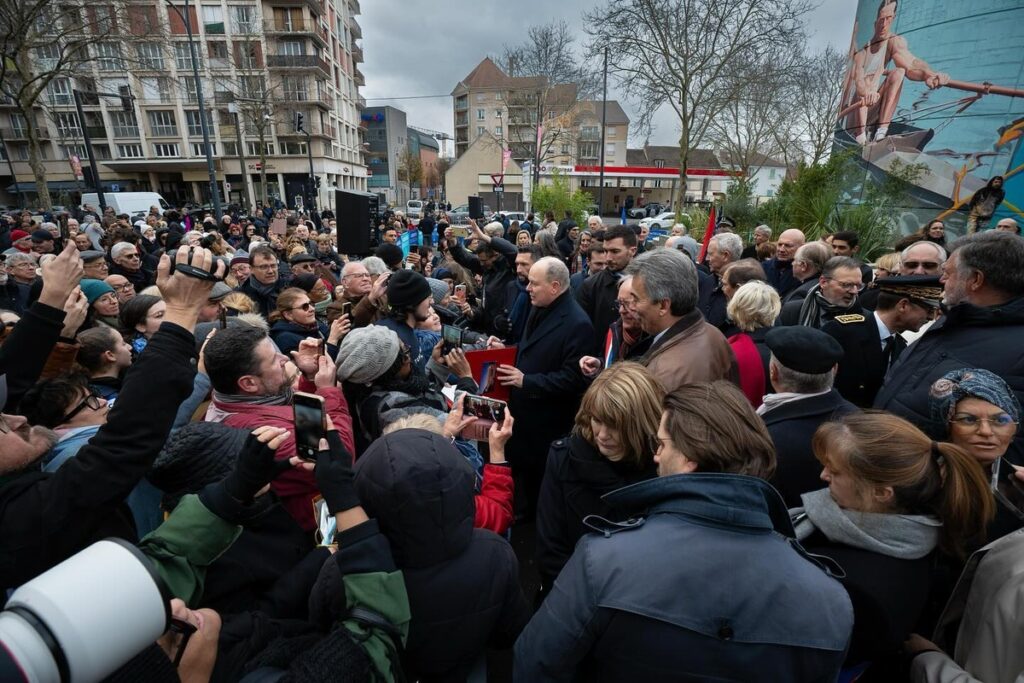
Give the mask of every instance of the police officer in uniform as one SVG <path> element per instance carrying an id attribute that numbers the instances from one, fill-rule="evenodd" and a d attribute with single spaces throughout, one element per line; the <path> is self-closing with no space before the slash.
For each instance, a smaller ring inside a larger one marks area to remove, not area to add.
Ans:
<path id="1" fill-rule="evenodd" d="M 842 344 L 845 354 L 839 365 L 834 386 L 845 399 L 858 406 L 866 408 L 872 405 L 887 373 L 908 344 L 900 334 L 907 331 L 915 332 L 937 315 L 944 289 L 938 277 L 917 275 L 885 278 L 877 282 L 879 294 L 875 311 L 837 316 L 821 329 Z"/>

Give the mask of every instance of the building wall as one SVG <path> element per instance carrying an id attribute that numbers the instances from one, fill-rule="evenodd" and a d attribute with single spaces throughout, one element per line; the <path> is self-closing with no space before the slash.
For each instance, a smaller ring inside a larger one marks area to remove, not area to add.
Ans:
<path id="1" fill-rule="evenodd" d="M 302 3 L 289 2 L 287 16 L 269 2 L 251 5 L 248 17 L 238 14 L 240 6 L 216 1 L 197 7 L 195 35 L 221 199 L 248 204 L 246 186 L 259 182 L 253 160 L 258 160 L 257 137 L 244 129 L 242 146 L 249 177 L 241 175 L 233 116 L 227 111 L 228 92 L 242 93 L 243 79 L 283 85 L 283 78 L 304 79 L 306 99 L 274 95 L 274 120 L 266 137 L 268 180 L 273 195 L 289 197 L 295 180 L 274 175 L 309 174 L 305 135 L 296 135 L 291 108 L 302 109 L 311 134 L 314 173 L 321 178 L 321 195 L 325 197 L 332 187 L 366 189 L 366 178 L 357 113 L 365 103 L 358 93 L 361 31 L 354 17 L 360 12 L 358 0 L 308 0 Z M 45 131 L 43 147 L 48 180 L 77 185 L 67 160 L 73 153 L 89 164 L 70 93 L 72 88 L 116 94 L 119 85 L 129 85 L 135 98 L 133 105 L 134 126 L 117 99 L 102 98 L 83 107 L 103 182 L 121 189 L 148 189 L 166 192 L 172 200 L 208 201 L 208 178 L 201 134 L 195 118 L 189 121 L 187 112 L 198 112 L 195 94 L 190 89 L 191 70 L 183 24 L 160 2 L 150 9 L 161 37 L 146 41 L 130 22 L 122 22 L 123 40 L 110 40 L 122 53 L 107 60 L 93 60 L 89 77 L 56 81 L 44 96 L 47 116 L 38 108 L 36 118 Z M 18 182 L 32 184 L 22 123 L 11 106 L 0 102 L 0 118 Z M 144 69 L 135 50 L 139 44 L 151 45 L 149 68 Z M 12 182 L 5 164 L 0 164 L 0 192 Z M 166 117 L 175 127 L 159 127 L 153 116 Z M 40 69 L 46 69 L 45 58 L 35 54 Z"/>
<path id="2" fill-rule="evenodd" d="M 769 198 L 774 197 L 786 175 L 786 169 L 782 167 L 769 166 L 771 167 L 759 167 L 751 172 L 751 179 L 753 183 L 755 196 L 759 198 Z"/>
<path id="3" fill-rule="evenodd" d="M 456 161 L 446 174 L 447 199 L 454 206 L 466 203 L 468 196 L 485 192 L 490 192 L 493 188 L 489 175 L 501 172 L 502 156 L 501 144 L 492 137 L 488 136 L 478 140 L 460 157 Z M 514 160 L 510 160 L 505 171 L 506 182 L 504 190 L 508 193 L 522 193 L 522 169 Z"/>

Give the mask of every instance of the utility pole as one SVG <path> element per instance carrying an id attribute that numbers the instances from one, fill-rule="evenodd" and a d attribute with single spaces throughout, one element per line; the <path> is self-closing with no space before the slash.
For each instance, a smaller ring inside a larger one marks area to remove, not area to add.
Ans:
<path id="1" fill-rule="evenodd" d="M 99 175 L 98 165 L 95 158 L 89 133 L 84 114 L 81 95 L 81 91 L 74 89 L 73 94 L 79 124 L 81 128 L 88 158 L 91 166 L 94 188 L 96 192 L 101 214 L 102 215 L 106 208 L 106 204 Z"/>
<path id="2" fill-rule="evenodd" d="M 605 149 L 607 94 L 608 60 L 608 46 L 606 45 L 604 49 L 603 88 L 601 119 L 601 142 L 599 184 L 599 191 L 598 212 L 599 218 L 603 213 L 603 207 L 605 168 Z"/>

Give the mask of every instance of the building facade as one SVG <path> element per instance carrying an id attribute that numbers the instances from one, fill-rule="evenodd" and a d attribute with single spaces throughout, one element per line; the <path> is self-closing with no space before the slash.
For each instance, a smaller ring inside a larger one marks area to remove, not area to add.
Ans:
<path id="1" fill-rule="evenodd" d="M 409 149 L 407 119 L 405 111 L 390 106 L 366 108 L 362 114 L 362 122 L 366 127 L 368 182 L 368 191 L 383 194 L 388 202 L 393 205 L 403 205 L 411 197 L 408 184 L 399 180 L 399 170 L 404 152 Z"/>
<path id="2" fill-rule="evenodd" d="M 269 200 L 293 206 L 304 197 L 310 174 L 309 152 L 323 198 L 334 188 L 367 190 L 367 178 L 359 113 L 366 106 L 358 88 L 365 83 L 358 66 L 362 60 L 359 0 L 267 0 L 241 3 L 213 0 L 189 7 L 188 19 L 194 36 L 216 176 L 223 203 L 250 204 L 266 194 Z M 110 41 L 92 45 L 94 57 L 72 76 L 53 78 L 32 113 L 42 137 L 43 161 L 54 204 L 73 204 L 76 193 L 94 190 L 74 176 L 69 160 L 73 155 L 88 165 L 82 128 L 88 129 L 105 191 L 158 191 L 173 204 L 208 204 L 211 200 L 201 121 L 184 16 L 162 3 L 111 7 Z M 18 190 L 36 192 L 29 163 L 25 115 L 8 101 L 0 103 L 0 123 L 16 179 L 11 178 L 6 164 L 0 164 L 0 189 L 6 189 L 9 204 Z M 117 94 L 121 86 L 129 86 L 134 99 L 126 106 L 117 98 L 84 95 L 84 122 L 76 114 L 72 92 Z M 47 69 L 47 49 L 35 49 L 39 70 Z M 304 130 L 295 130 L 300 114 Z"/>

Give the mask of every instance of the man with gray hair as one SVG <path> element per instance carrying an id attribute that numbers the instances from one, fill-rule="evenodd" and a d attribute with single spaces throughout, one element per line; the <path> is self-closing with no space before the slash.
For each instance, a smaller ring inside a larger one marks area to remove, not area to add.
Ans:
<path id="1" fill-rule="evenodd" d="M 141 254 L 138 247 L 130 242 L 119 242 L 111 247 L 110 253 L 113 264 L 108 271 L 112 275 L 121 275 L 131 282 L 137 293 L 148 287 L 153 284 L 153 277 L 142 268 Z"/>
<path id="2" fill-rule="evenodd" d="M 570 291 L 568 267 L 555 257 L 543 257 L 530 268 L 527 287 L 531 307 L 518 348 L 515 365 L 498 365 L 497 380 L 509 389 L 508 406 L 518 425 L 506 451 L 516 479 L 517 513 L 530 518 L 535 511 L 548 451 L 552 442 L 570 432 L 587 383 L 579 369 L 579 358 L 595 354 L 593 325 Z"/>
<path id="3" fill-rule="evenodd" d="M 740 258 L 752 258 L 757 259 L 757 247 L 763 244 L 771 241 L 772 234 L 772 230 L 768 225 L 763 224 L 756 226 L 753 232 L 753 243 L 746 247 L 743 251 Z"/>
<path id="4" fill-rule="evenodd" d="M 5 263 L 8 280 L 7 287 L 7 298 L 11 300 L 11 309 L 20 315 L 23 311 L 27 310 L 30 291 L 37 278 L 36 265 L 36 260 L 32 255 L 23 253 L 16 253 L 7 257 Z"/>
<path id="5" fill-rule="evenodd" d="M 783 326 L 800 325 L 812 327 L 819 329 L 826 323 L 832 320 L 843 322 L 860 322 L 864 320 L 863 311 L 857 301 L 859 293 L 864 289 L 859 262 L 852 257 L 834 256 L 826 262 L 818 281 L 808 292 L 807 296 L 801 301 L 791 301 L 783 306 L 778 324 Z"/>
<path id="6" fill-rule="evenodd" d="M 933 415 L 929 403 L 929 388 L 948 371 L 964 368 L 979 368 L 987 370 L 1005 379 L 1020 401 L 1024 401 L 1024 360 L 1020 348 L 1020 340 L 1024 338 L 1024 240 L 1013 234 L 1000 231 L 990 231 L 966 236 L 953 243 L 951 255 L 944 265 L 941 280 L 944 285 L 943 302 L 946 312 L 917 341 L 906 349 L 889 372 L 873 406 L 909 419 L 935 439 L 945 438 L 949 427 L 944 416 Z M 1006 456 L 1013 462 L 1024 462 L 1024 430 L 1018 430 Z"/>
<path id="7" fill-rule="evenodd" d="M 784 297 L 783 305 L 792 301 L 802 301 L 813 287 L 817 285 L 825 264 L 833 255 L 827 244 L 819 241 L 814 241 L 798 248 L 792 263 L 792 271 L 795 278 L 800 282 L 799 286 Z"/>
<path id="8" fill-rule="evenodd" d="M 820 474 L 821 466 L 814 454 L 811 444 L 814 433 L 821 424 L 858 410 L 856 406 L 844 399 L 833 387 L 837 366 L 844 358 L 844 349 L 838 341 L 824 332 L 810 327 L 796 326 L 774 328 L 766 335 L 765 342 L 771 352 L 769 367 L 770 380 L 775 392 L 767 395 L 757 412 L 762 418 L 776 447 L 777 467 L 771 482 L 782 495 L 788 509 L 801 506 L 800 495 L 821 488 Z"/>
<path id="9" fill-rule="evenodd" d="M 742 241 L 738 234 L 728 232 L 723 232 L 712 237 L 708 245 L 706 262 L 710 270 L 712 279 L 699 283 L 700 288 L 699 307 L 707 322 L 717 328 L 722 329 L 727 320 L 726 308 L 727 300 L 722 288 L 721 276 L 727 266 L 739 260 L 743 249 Z"/>
<path id="10" fill-rule="evenodd" d="M 707 322 L 697 308 L 698 296 L 698 280 L 696 268 L 690 259 L 676 250 L 656 249 L 634 259 L 626 269 L 626 274 L 633 276 L 631 293 L 627 304 L 639 319 L 642 329 L 653 337 L 652 346 L 641 361 L 662 384 L 667 394 L 686 384 L 726 379 L 738 383 L 738 373 L 733 353 L 723 334 Z"/>
<path id="11" fill-rule="evenodd" d="M 922 240 L 913 243 L 901 251 L 899 274 L 903 276 L 941 276 L 942 267 L 947 258 L 946 250 L 939 244 L 926 240 Z M 864 310 L 875 311 L 880 291 L 877 287 L 865 289 L 857 301 Z"/>

